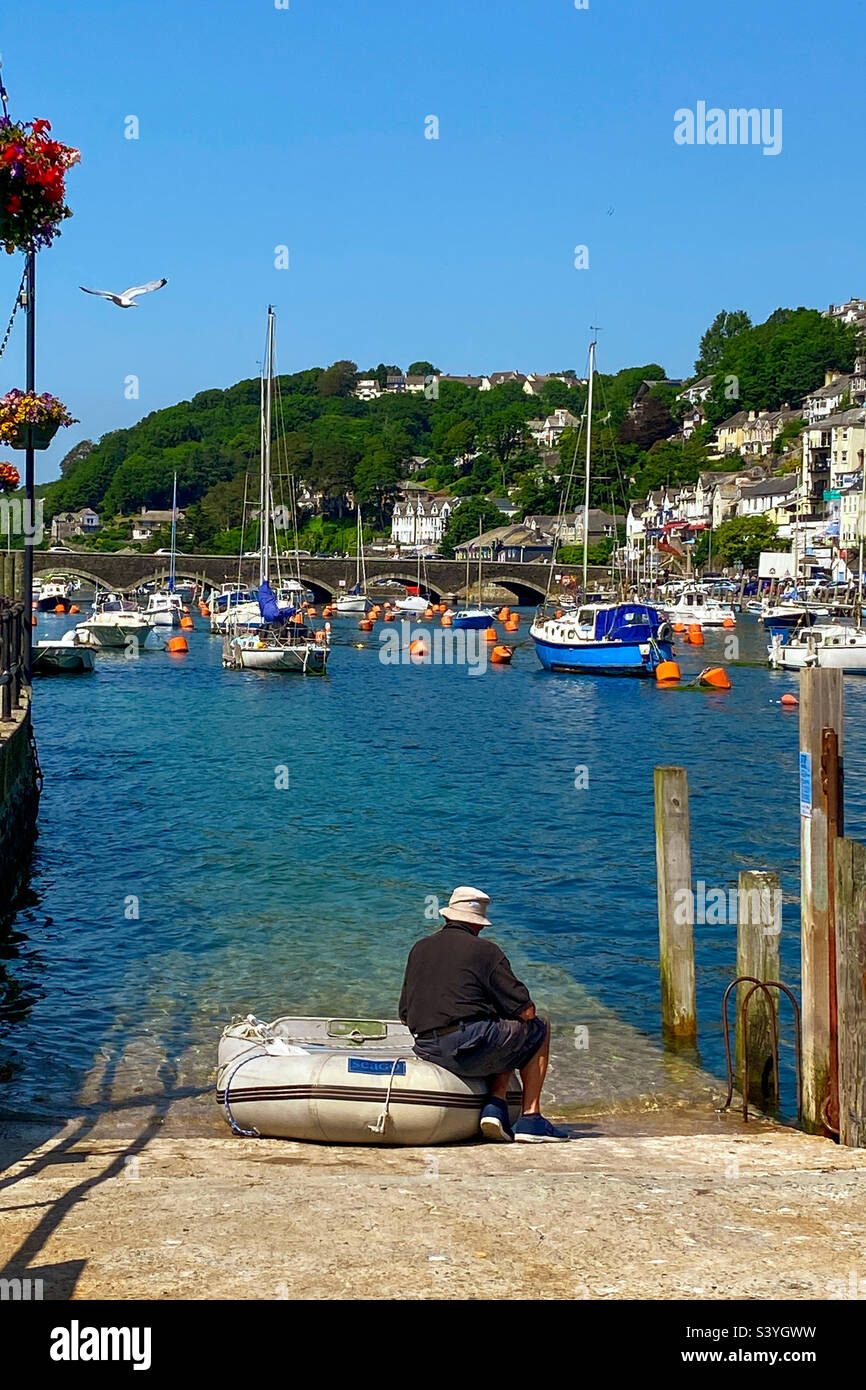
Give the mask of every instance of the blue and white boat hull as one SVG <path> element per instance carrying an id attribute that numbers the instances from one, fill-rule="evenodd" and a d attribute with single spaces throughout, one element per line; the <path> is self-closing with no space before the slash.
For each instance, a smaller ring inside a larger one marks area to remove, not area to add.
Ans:
<path id="1" fill-rule="evenodd" d="M 661 662 L 673 661 L 672 636 L 670 626 L 656 609 L 643 604 L 586 604 L 557 618 L 541 618 L 529 629 L 540 663 L 544 669 L 554 672 L 635 677 L 650 677 Z"/>
<path id="2" fill-rule="evenodd" d="M 653 645 L 640 643 L 587 643 L 577 646 L 554 643 L 535 637 L 536 654 L 543 668 L 550 671 L 600 675 L 650 677 L 660 661 L 673 661 L 673 653 L 671 643 L 657 642 Z"/>

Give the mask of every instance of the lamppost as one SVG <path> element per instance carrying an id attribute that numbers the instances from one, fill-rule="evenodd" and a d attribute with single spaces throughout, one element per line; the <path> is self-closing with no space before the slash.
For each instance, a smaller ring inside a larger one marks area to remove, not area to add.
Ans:
<path id="1" fill-rule="evenodd" d="M 32 426 L 27 432 L 27 441 L 25 455 L 25 503 L 27 522 L 25 527 L 23 596 L 25 607 L 25 644 L 24 661 L 26 682 L 32 685 L 32 661 L 33 639 L 32 615 L 33 603 L 33 554 L 35 538 L 35 456 Z M 25 305 L 26 321 L 26 389 L 29 395 L 35 391 L 35 292 L 36 260 L 35 250 L 31 246 L 26 253 Z"/>
<path id="2" fill-rule="evenodd" d="M 8 252 L 23 250 L 26 265 L 16 306 L 23 304 L 26 310 L 26 384 L 24 393 L 12 391 L 4 399 L 4 436 L 12 447 L 25 451 L 23 597 L 27 619 L 24 638 L 24 678 L 30 683 L 32 672 L 33 547 L 37 542 L 35 485 L 35 449 L 47 447 L 60 425 L 75 423 L 66 408 L 53 395 L 35 396 L 35 368 L 36 250 L 50 245 L 59 231 L 59 223 L 72 214 L 65 204 L 65 172 L 81 158 L 78 151 L 49 138 L 50 123 L 43 119 L 14 123 L 9 115 L 7 92 L 0 75 L 0 143 L 2 147 L 0 201 L 0 240 Z M 7 345 L 12 319 L 0 350 Z"/>

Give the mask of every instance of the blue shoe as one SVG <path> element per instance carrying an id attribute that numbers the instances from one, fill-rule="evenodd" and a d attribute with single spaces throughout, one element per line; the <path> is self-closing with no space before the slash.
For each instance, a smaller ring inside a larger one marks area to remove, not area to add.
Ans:
<path id="1" fill-rule="evenodd" d="M 567 1131 L 554 1125 L 540 1114 L 523 1114 L 515 1125 L 513 1131 L 515 1140 L 519 1142 L 550 1142 L 567 1141 L 570 1137 Z"/>
<path id="2" fill-rule="evenodd" d="M 496 1142 L 513 1142 L 515 1137 L 510 1123 L 507 1103 L 499 1098 L 491 1097 L 485 1104 L 482 1110 L 480 1121 L 481 1132 L 486 1139 Z"/>

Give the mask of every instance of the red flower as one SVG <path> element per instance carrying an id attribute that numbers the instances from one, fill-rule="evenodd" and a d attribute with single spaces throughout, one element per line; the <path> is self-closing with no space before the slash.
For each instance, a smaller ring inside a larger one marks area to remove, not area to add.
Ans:
<path id="1" fill-rule="evenodd" d="M 51 131 L 51 125 L 49 121 L 44 119 L 37 119 L 32 122 L 31 127 L 34 135 L 38 135 L 46 130 Z"/>
<path id="2" fill-rule="evenodd" d="M 21 203 L 21 199 L 16 195 L 7 200 L 6 207 L 7 211 L 13 214 L 20 212 Z"/>

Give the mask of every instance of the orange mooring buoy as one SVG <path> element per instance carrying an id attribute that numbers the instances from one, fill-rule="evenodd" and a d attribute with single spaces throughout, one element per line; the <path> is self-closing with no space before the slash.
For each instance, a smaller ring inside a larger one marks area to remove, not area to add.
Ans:
<path id="1" fill-rule="evenodd" d="M 504 624 L 506 631 L 511 632 L 517 631 L 519 627 L 519 615 L 513 614 L 505 620 Z"/>
<path id="2" fill-rule="evenodd" d="M 782 707 L 791 708 L 798 707 L 799 701 L 797 697 L 790 693 L 786 693 L 781 697 L 780 704 Z"/>
<path id="3" fill-rule="evenodd" d="M 362 618 L 358 623 L 358 630 L 366 632 L 372 631 L 374 625 L 372 619 L 368 618 Z"/>
<path id="4" fill-rule="evenodd" d="M 498 634 L 495 627 L 491 627 L 485 630 L 485 639 L 487 643 L 494 643 L 498 641 Z"/>
<path id="5" fill-rule="evenodd" d="M 674 622 L 672 625 L 673 631 L 676 633 L 683 633 L 685 630 L 685 624 L 681 622 Z"/>
<path id="6" fill-rule="evenodd" d="M 688 641 L 693 645 L 704 645 L 704 639 L 703 632 L 700 624 L 689 624 L 688 633 Z"/>
<path id="7" fill-rule="evenodd" d="M 384 613 L 384 622 L 394 622 L 396 615 L 393 610 L 389 610 Z"/>
<path id="8" fill-rule="evenodd" d="M 328 635 L 324 629 L 320 629 L 315 632 L 315 638 L 317 642 L 323 643 L 327 641 Z"/>
<path id="9" fill-rule="evenodd" d="M 655 667 L 655 678 L 657 683 L 662 684 L 674 683 L 679 681 L 681 677 L 681 673 L 678 664 L 674 661 L 662 661 Z"/>
<path id="10" fill-rule="evenodd" d="M 188 652 L 188 645 L 186 639 L 182 636 L 173 636 L 168 641 L 166 645 L 167 651 L 172 654 L 183 654 Z"/>
<path id="11" fill-rule="evenodd" d="M 55 614 L 62 614 L 66 612 L 66 608 L 65 604 L 61 602 L 55 605 L 54 610 Z"/>
<path id="12" fill-rule="evenodd" d="M 180 625 L 182 629 L 189 630 L 194 629 L 194 621 L 187 611 L 180 619 Z"/>
<path id="13" fill-rule="evenodd" d="M 732 617 L 728 617 L 723 620 L 722 626 L 726 628 L 733 628 L 735 625 L 735 621 Z"/>
<path id="14" fill-rule="evenodd" d="M 71 605 L 69 609 L 70 615 L 75 615 L 80 613 L 80 609 L 78 605 Z"/>
<path id="15" fill-rule="evenodd" d="M 441 618 L 441 627 L 449 627 L 453 625 L 453 617 L 445 612 Z"/>
<path id="16" fill-rule="evenodd" d="M 698 675 L 698 685 L 707 688 L 726 690 L 731 689 L 731 682 L 726 672 L 720 667 L 707 668 Z"/>
<path id="17" fill-rule="evenodd" d="M 425 657 L 428 653 L 428 646 L 426 640 L 422 638 L 411 640 L 409 647 L 410 657 Z"/>
<path id="18" fill-rule="evenodd" d="M 490 661 L 494 664 L 506 664 L 510 663 L 513 655 L 513 649 L 505 645 L 496 645 L 490 653 Z"/>

